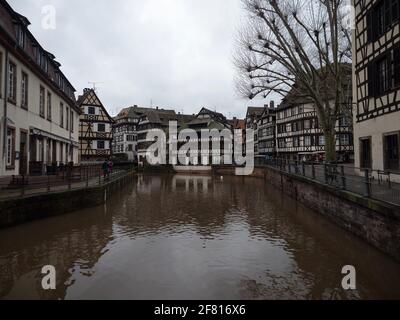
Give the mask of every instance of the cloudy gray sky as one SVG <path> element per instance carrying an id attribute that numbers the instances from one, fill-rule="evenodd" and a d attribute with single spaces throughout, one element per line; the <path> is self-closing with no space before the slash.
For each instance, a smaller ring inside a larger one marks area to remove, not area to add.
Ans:
<path id="1" fill-rule="evenodd" d="M 222 112 L 229 117 L 237 116 L 244 117 L 247 105 L 263 105 L 263 100 L 249 102 L 238 98 L 234 88 L 233 78 L 235 73 L 232 55 L 234 50 L 235 36 L 243 20 L 243 10 L 239 0 L 8 0 L 12 7 L 31 21 L 30 29 L 45 49 L 53 53 L 62 65 L 62 69 L 79 93 L 93 81 L 100 82 L 98 94 L 113 116 L 123 107 L 133 105 L 149 106 L 153 100 L 153 106 L 168 107 L 187 113 L 197 113 L 202 106 Z M 56 30 L 42 29 L 42 8 L 47 5 L 53 5 L 56 10 Z"/>

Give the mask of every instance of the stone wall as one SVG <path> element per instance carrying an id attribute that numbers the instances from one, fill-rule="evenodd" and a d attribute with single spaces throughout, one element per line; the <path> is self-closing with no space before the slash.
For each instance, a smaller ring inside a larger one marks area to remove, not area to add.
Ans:
<path id="1" fill-rule="evenodd" d="M 375 247 L 396 259 L 400 262 L 400 211 L 399 207 L 374 200 L 349 192 L 335 189 L 331 187 L 300 176 L 291 175 L 273 168 L 256 167 L 252 176 L 265 179 L 265 181 L 280 189 L 286 194 L 308 207 L 323 215 L 338 225 L 363 239 Z M 234 174 L 234 168 L 230 167 L 215 167 L 213 173 L 219 175 L 230 175 Z"/>
<path id="2" fill-rule="evenodd" d="M 19 199 L 0 201 L 0 228 L 8 227 L 35 220 L 67 213 L 82 209 L 96 206 L 104 204 L 107 198 L 115 192 L 121 189 L 121 187 L 132 181 L 134 173 L 132 172 L 116 180 L 102 186 L 95 187 L 84 189 L 79 189 L 62 192 L 45 194 L 32 196 Z"/>

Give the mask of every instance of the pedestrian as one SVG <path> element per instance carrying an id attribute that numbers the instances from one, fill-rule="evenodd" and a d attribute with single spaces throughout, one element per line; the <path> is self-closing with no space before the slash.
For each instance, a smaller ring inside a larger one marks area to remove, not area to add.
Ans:
<path id="1" fill-rule="evenodd" d="M 109 166 L 107 160 L 105 160 L 102 165 L 103 175 L 103 176 L 105 180 L 107 176 L 108 178 Z"/>
<path id="2" fill-rule="evenodd" d="M 108 163 L 108 170 L 109 174 L 112 174 L 113 172 L 113 163 L 111 159 L 110 159 Z"/>

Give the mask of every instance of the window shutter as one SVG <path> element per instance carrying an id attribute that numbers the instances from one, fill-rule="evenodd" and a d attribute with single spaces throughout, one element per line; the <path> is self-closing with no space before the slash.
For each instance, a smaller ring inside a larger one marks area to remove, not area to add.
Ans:
<path id="1" fill-rule="evenodd" d="M 367 13 L 366 17 L 367 19 L 367 23 L 366 27 L 367 31 L 367 38 L 368 42 L 372 42 L 374 37 L 373 34 L 373 11 L 371 8 Z"/>
<path id="2" fill-rule="evenodd" d="M 375 96 L 375 80 L 374 82 L 375 76 L 375 65 L 373 62 L 368 65 L 368 96 L 371 97 Z"/>
<path id="3" fill-rule="evenodd" d="M 392 5 L 392 22 L 394 22 L 398 20 L 399 19 L 400 9 L 400 0 L 393 0 Z"/>
<path id="4" fill-rule="evenodd" d="M 399 86 L 400 84 L 400 47 L 398 47 L 394 49 L 394 80 L 395 86 Z"/>
<path id="5" fill-rule="evenodd" d="M 392 8 L 392 0 L 384 0 L 384 16 L 385 22 L 384 20 L 386 30 L 391 26 L 392 22 L 392 13 L 391 15 Z M 397 2 L 395 1 L 397 0 L 393 1 L 393 2 Z"/>

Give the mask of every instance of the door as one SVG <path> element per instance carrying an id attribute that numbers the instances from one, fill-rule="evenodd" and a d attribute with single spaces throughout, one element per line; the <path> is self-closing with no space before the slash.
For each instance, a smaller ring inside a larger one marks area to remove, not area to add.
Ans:
<path id="1" fill-rule="evenodd" d="M 384 137 L 384 154 L 385 166 L 385 170 L 399 170 L 399 137 L 397 133 L 395 134 L 388 135 Z"/>
<path id="2" fill-rule="evenodd" d="M 20 132 L 20 152 L 19 165 L 19 174 L 22 175 L 26 175 L 27 173 L 28 154 L 27 149 L 27 133 L 25 132 Z"/>
<path id="3" fill-rule="evenodd" d="M 361 139 L 360 140 L 360 164 L 361 168 L 370 169 L 372 168 L 372 153 L 371 142 L 371 138 L 363 138 Z"/>

